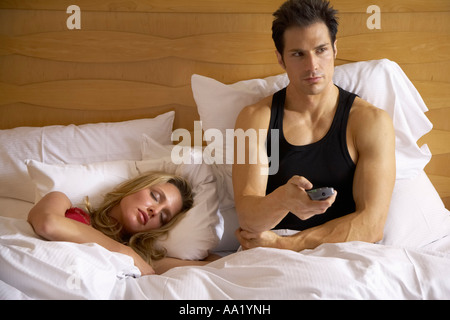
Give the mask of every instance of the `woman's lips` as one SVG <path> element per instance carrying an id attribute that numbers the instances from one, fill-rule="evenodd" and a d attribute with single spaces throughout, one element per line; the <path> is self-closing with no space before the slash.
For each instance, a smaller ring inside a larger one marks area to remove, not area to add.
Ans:
<path id="1" fill-rule="evenodd" d="M 138 210 L 140 214 L 140 219 L 142 224 L 145 225 L 147 224 L 145 223 L 147 223 L 149 219 L 148 214 L 144 211 L 140 209 L 138 209 Z"/>

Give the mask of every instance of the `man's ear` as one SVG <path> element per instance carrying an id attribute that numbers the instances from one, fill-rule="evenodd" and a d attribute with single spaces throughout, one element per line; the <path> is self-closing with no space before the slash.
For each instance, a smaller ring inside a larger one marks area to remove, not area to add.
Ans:
<path id="1" fill-rule="evenodd" d="M 333 46 L 334 54 L 334 59 L 336 59 L 337 55 L 337 39 L 336 39 Z"/>
<path id="2" fill-rule="evenodd" d="M 283 58 L 282 54 L 279 53 L 278 50 L 275 51 L 279 65 L 285 70 L 286 70 L 285 64 Z"/>

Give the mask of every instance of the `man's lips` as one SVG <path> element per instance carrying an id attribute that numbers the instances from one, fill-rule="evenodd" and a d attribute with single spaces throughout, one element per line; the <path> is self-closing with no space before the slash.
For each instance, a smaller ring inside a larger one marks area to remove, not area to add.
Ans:
<path id="1" fill-rule="evenodd" d="M 305 81 L 311 83 L 315 83 L 321 80 L 322 77 L 320 76 L 316 76 L 314 77 L 310 77 L 304 78 Z"/>
<path id="2" fill-rule="evenodd" d="M 144 211 L 140 209 L 138 209 L 138 210 L 140 214 L 140 219 L 142 224 L 145 225 L 147 224 L 145 223 L 147 223 L 149 219 L 148 214 Z"/>

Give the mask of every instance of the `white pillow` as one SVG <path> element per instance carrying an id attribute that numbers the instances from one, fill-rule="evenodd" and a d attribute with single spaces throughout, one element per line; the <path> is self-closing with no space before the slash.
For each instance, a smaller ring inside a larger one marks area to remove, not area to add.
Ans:
<path id="1" fill-rule="evenodd" d="M 393 120 L 396 136 L 396 150 L 397 178 L 404 179 L 415 177 L 425 166 L 431 158 L 431 154 L 426 144 L 420 149 L 416 143 L 419 138 L 431 130 L 432 125 L 424 113 L 428 110 L 417 91 L 398 65 L 394 62 L 385 59 L 379 60 L 360 62 L 335 67 L 334 81 L 338 86 L 353 92 L 374 105 L 388 112 Z M 213 79 L 198 75 L 193 75 L 191 81 L 192 89 L 204 130 L 216 128 L 223 131 L 234 128 L 236 119 L 243 107 L 254 103 L 288 85 L 289 80 L 286 74 L 264 78 L 238 82 L 230 85 L 223 84 Z M 232 141 L 227 141 L 227 149 L 233 150 Z M 232 159 L 226 158 L 227 163 L 232 163 Z"/>
<path id="2" fill-rule="evenodd" d="M 104 161 L 125 160 L 141 160 L 141 135 L 145 133 L 164 143 L 170 143 L 173 121 L 175 112 L 171 111 L 152 119 L 144 119 L 127 121 L 115 123 L 104 123 L 80 125 L 37 127 L 39 128 L 22 127 L 0 131 L 0 197 L 8 197 L 32 202 L 34 198 L 34 187 L 27 173 L 27 169 L 24 160 L 33 159 L 41 162 L 55 164 L 79 164 Z"/>
<path id="3" fill-rule="evenodd" d="M 214 129 L 219 129 L 225 138 L 225 129 L 234 129 L 237 116 L 244 107 L 253 104 L 266 97 L 280 90 L 289 84 L 289 80 L 286 74 L 270 77 L 263 79 L 255 79 L 243 81 L 228 85 L 222 83 L 214 79 L 195 74 L 191 78 L 191 84 L 194 98 L 196 102 L 203 130 Z M 231 152 L 224 152 L 223 163 L 233 163 L 233 156 Z M 225 150 L 233 150 L 233 141 L 224 139 L 224 146 Z"/>
<path id="4" fill-rule="evenodd" d="M 215 179 L 208 165 L 184 166 L 175 166 L 168 157 L 159 159 L 143 161 L 125 161 L 105 162 L 82 165 L 74 165 L 46 164 L 33 160 L 27 161 L 28 171 L 36 187 L 36 202 L 50 191 L 60 191 L 66 194 L 74 206 L 84 208 L 84 197 L 88 196 L 93 206 L 98 205 L 102 200 L 103 195 L 120 183 L 133 177 L 140 173 L 148 171 L 163 171 L 183 176 L 192 184 L 194 193 L 194 206 L 178 224 L 170 231 L 167 239 L 159 242 L 160 245 L 166 248 L 169 256 L 187 260 L 197 260 L 205 258 L 210 250 L 218 244 L 218 238 L 215 231 L 216 225 L 220 222 L 217 213 L 218 203 Z"/>
<path id="5" fill-rule="evenodd" d="M 384 230 L 384 237 L 379 243 L 387 245 L 396 245 L 406 247 L 422 247 L 446 236 L 450 234 L 450 212 L 445 207 L 442 201 L 425 172 L 421 171 L 416 177 L 409 179 L 396 180 L 389 212 Z"/>
<path id="6" fill-rule="evenodd" d="M 48 164 L 33 160 L 25 160 L 29 175 L 35 187 L 35 197 L 34 202 L 37 203 L 43 196 L 52 191 L 60 191 L 66 194 L 71 201 L 73 206 L 83 208 L 85 207 L 85 197 L 89 195 L 89 200 L 92 206 L 96 207 L 101 203 L 104 195 L 119 184 L 138 175 L 135 161 L 128 160 L 107 162 L 100 162 L 89 164 Z"/>
<path id="7" fill-rule="evenodd" d="M 218 214 L 221 221 L 220 228 L 216 229 L 220 240 L 218 245 L 213 251 L 235 251 L 239 248 L 240 244 L 237 239 L 234 232 L 240 227 L 234 202 L 234 198 L 232 182 L 232 169 L 231 165 L 217 165 L 213 163 L 211 166 L 216 177 L 219 201 L 219 207 Z"/>
<path id="8" fill-rule="evenodd" d="M 233 232 L 239 227 L 237 215 L 234 205 L 234 200 L 232 192 L 231 177 L 231 166 L 211 164 L 206 166 L 209 160 L 205 159 L 206 154 L 202 154 L 202 150 L 193 150 L 188 146 L 189 154 L 190 164 L 184 164 L 177 166 L 173 165 L 173 160 L 171 166 L 181 168 L 192 168 L 208 166 L 208 171 L 212 172 L 216 180 L 216 186 L 213 192 L 216 194 L 218 201 L 218 209 L 216 214 L 209 210 L 207 216 L 211 216 L 211 220 L 208 224 L 215 226 L 214 234 L 219 240 L 218 245 L 211 250 L 214 251 L 235 251 L 239 248 L 239 243 Z M 146 135 L 143 137 L 142 152 L 143 159 L 155 159 L 156 155 L 164 155 L 170 158 L 174 145 L 162 145 L 150 137 Z"/>
<path id="9" fill-rule="evenodd" d="M 236 119 L 243 107 L 253 104 L 266 97 L 280 90 L 289 84 L 289 80 L 286 74 L 268 77 L 264 79 L 255 79 L 242 81 L 232 84 L 227 85 L 208 77 L 195 74 L 191 76 L 191 84 L 195 101 L 197 105 L 203 129 L 218 129 L 222 131 L 226 129 L 234 129 Z"/>
<path id="10" fill-rule="evenodd" d="M 202 259 L 217 246 L 220 236 L 216 229 L 221 229 L 221 222 L 217 213 L 219 205 L 218 192 L 218 187 L 211 166 L 201 162 L 202 152 L 193 148 L 189 148 L 190 164 L 176 164 L 172 161 L 171 154 L 171 148 L 174 146 L 162 145 L 147 135 L 144 134 L 142 144 L 142 156 L 146 161 L 138 162 L 137 167 L 139 171 L 159 170 L 183 176 L 192 184 L 195 196 L 194 200 L 195 210 L 191 212 L 184 218 L 181 223 L 174 227 L 167 240 L 162 241 L 160 244 L 168 250 L 168 256 L 183 257 L 188 243 L 191 251 L 198 250 L 195 255 L 191 254 L 190 257 L 194 256 L 198 259 Z M 163 159 L 157 159 L 159 155 Z"/>

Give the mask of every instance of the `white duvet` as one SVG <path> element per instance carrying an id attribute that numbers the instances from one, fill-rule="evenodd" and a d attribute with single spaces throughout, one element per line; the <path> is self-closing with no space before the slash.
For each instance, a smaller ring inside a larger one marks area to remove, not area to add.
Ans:
<path id="1" fill-rule="evenodd" d="M 65 242 L 49 242 L 38 238 L 26 220 L 0 217 L 0 299 L 450 299 L 450 241 L 443 239 L 444 247 L 431 250 L 410 249 L 357 242 L 321 245 L 314 250 L 306 250 L 299 253 L 284 250 L 260 248 L 232 254 L 203 267 L 185 267 L 175 268 L 162 275 L 142 276 L 128 256 L 110 252 L 95 244 L 77 244 Z"/>

